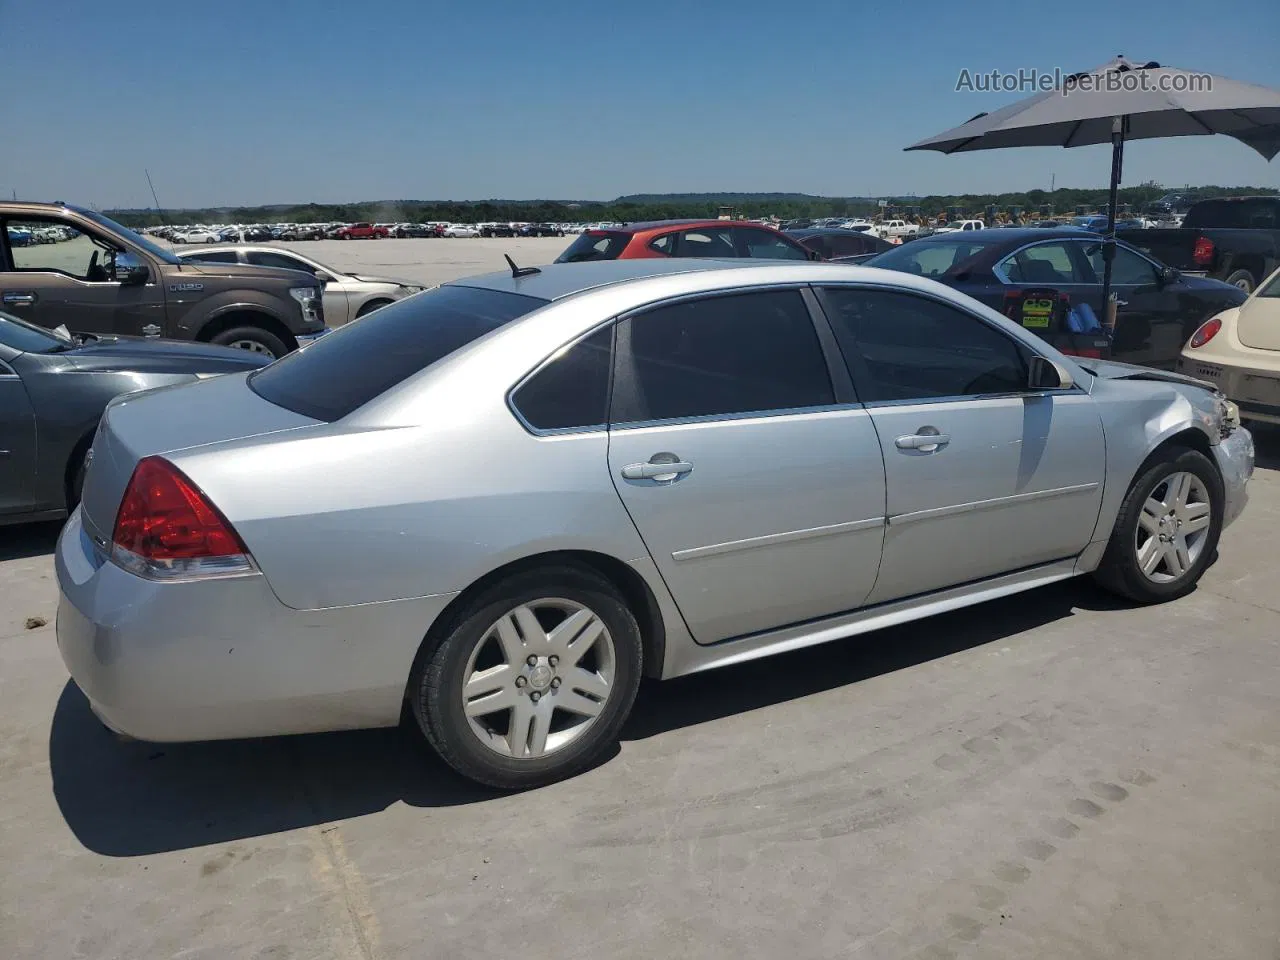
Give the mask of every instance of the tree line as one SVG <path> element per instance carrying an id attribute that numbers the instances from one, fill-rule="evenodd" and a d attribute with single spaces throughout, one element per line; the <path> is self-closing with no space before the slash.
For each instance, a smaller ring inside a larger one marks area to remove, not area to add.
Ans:
<path id="1" fill-rule="evenodd" d="M 714 194 L 635 195 L 608 201 L 377 201 L 342 204 L 304 204 L 169 210 L 109 210 L 107 214 L 130 227 L 207 223 L 444 222 L 617 222 L 716 217 L 724 207 L 730 207 L 734 215 L 749 218 L 775 217 L 784 220 L 806 218 L 872 216 L 880 212 L 879 200 L 884 198 L 893 209 L 931 216 L 951 210 L 978 215 L 993 205 L 1002 210 L 1018 206 L 1026 213 L 1073 214 L 1079 206 L 1094 211 L 1107 204 L 1106 189 L 1059 188 L 1053 191 L 1040 190 L 986 194 L 903 196 L 888 198 L 811 196 L 802 194 Z M 1120 189 L 1119 202 L 1138 212 L 1169 190 L 1153 182 Z M 1203 186 L 1175 191 L 1196 198 L 1280 193 L 1273 188 Z"/>

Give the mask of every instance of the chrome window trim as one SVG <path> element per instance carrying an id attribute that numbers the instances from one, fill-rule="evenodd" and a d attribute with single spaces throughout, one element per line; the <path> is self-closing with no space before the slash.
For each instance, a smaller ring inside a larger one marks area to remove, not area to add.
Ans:
<path id="1" fill-rule="evenodd" d="M 20 377 L 7 361 L 0 359 L 0 379 L 5 380 L 20 380 Z"/>
<path id="2" fill-rule="evenodd" d="M 710 423 L 752 420 L 845 412 L 865 412 L 863 403 L 851 402 L 760 411 L 751 411 L 726 414 L 711 414 L 692 417 L 672 418 L 644 421 L 631 421 L 613 424 L 608 428 L 612 431 L 620 431 L 669 427 L 678 427 Z"/>

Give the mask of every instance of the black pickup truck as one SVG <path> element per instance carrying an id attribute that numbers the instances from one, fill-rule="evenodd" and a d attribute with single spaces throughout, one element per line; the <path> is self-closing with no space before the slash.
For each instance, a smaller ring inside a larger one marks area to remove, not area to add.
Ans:
<path id="1" fill-rule="evenodd" d="M 1249 293 L 1280 265 L 1280 196 L 1255 196 L 1203 200 L 1190 207 L 1180 228 L 1159 228 L 1123 231 L 1123 239 L 1183 273 L 1203 275 L 1225 281 Z"/>

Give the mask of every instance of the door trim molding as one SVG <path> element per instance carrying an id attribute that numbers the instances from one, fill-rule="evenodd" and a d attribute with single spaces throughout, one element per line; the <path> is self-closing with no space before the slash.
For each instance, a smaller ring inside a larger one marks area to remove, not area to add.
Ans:
<path id="1" fill-rule="evenodd" d="M 677 562 L 706 558 L 756 548 L 874 529 L 881 529 L 887 524 L 887 517 L 876 517 L 809 528 L 680 550 L 672 553 L 672 559 Z"/>
<path id="2" fill-rule="evenodd" d="M 892 515 L 886 520 L 889 526 L 899 526 L 920 521 L 1003 507 L 1009 505 L 1092 492 L 1100 486 L 1098 482 L 1085 483 L 1012 495 L 1005 497 L 970 502 Z"/>

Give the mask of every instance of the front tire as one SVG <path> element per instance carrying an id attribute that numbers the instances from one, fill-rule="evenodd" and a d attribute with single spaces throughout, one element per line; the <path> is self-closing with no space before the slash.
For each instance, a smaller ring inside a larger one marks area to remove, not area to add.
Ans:
<path id="1" fill-rule="evenodd" d="M 407 691 L 415 719 L 427 739 L 444 761 L 465 777 L 504 790 L 528 789 L 568 778 L 590 767 L 614 742 L 634 703 L 642 670 L 642 643 L 636 620 L 617 591 L 603 578 L 584 568 L 565 566 L 526 571 L 493 585 L 451 617 L 438 644 L 422 649 Z"/>
<path id="2" fill-rule="evenodd" d="M 1108 547 L 1094 578 L 1105 588 L 1140 604 L 1150 604 L 1176 599 L 1192 591 L 1215 554 L 1222 526 L 1224 487 L 1215 465 L 1201 452 L 1175 446 L 1153 458 L 1134 481 L 1121 506 Z"/>
<path id="3" fill-rule="evenodd" d="M 242 326 L 232 328 L 217 334 L 211 339 L 212 343 L 262 354 L 268 354 L 275 358 L 284 357 L 290 349 L 282 339 L 270 331 L 258 326 Z"/>
<path id="4" fill-rule="evenodd" d="M 376 310 L 393 302 L 394 301 L 383 299 L 369 301 L 360 307 L 356 315 L 358 319 Z"/>

